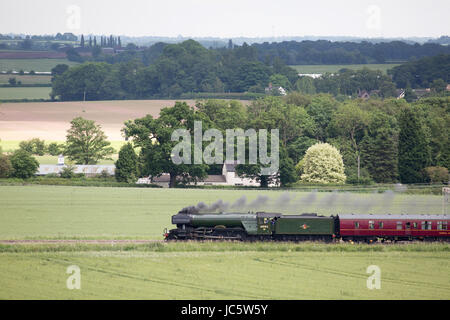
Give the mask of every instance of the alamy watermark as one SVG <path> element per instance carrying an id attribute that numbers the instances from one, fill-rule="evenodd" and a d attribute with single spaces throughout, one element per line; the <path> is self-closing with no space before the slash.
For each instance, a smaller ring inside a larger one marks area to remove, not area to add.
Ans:
<path id="1" fill-rule="evenodd" d="M 366 273 L 371 274 L 367 279 L 366 284 L 368 289 L 370 290 L 377 289 L 381 289 L 381 270 L 379 266 L 375 265 L 371 265 L 367 267 Z"/>
<path id="2" fill-rule="evenodd" d="M 272 129 L 270 133 L 270 149 L 268 143 L 268 130 L 264 129 L 257 130 L 253 129 L 226 129 L 225 146 L 226 161 L 236 161 L 240 164 L 261 164 L 261 175 L 272 175 L 278 172 L 279 166 L 279 129 Z M 194 121 L 194 129 L 193 146 L 191 133 L 186 129 L 177 129 L 172 133 L 171 140 L 180 142 L 172 149 L 171 158 L 173 163 L 178 165 L 183 164 L 215 164 L 223 164 L 224 144 L 224 138 L 222 132 L 216 129 L 208 129 L 203 133 L 201 121 Z M 246 141 L 248 141 L 248 160 L 246 157 Z M 203 142 L 210 142 L 210 144 L 203 149 Z M 194 154 L 192 159 L 192 149 Z"/>
<path id="3" fill-rule="evenodd" d="M 66 273 L 71 275 L 66 279 L 66 285 L 69 290 L 77 289 L 81 289 L 81 271 L 78 265 L 72 265 L 68 267 L 67 266 Z"/>
<path id="4" fill-rule="evenodd" d="M 66 8 L 67 19 L 66 22 L 66 27 L 70 30 L 79 30 L 81 27 L 81 8 L 77 5 L 71 5 Z"/>

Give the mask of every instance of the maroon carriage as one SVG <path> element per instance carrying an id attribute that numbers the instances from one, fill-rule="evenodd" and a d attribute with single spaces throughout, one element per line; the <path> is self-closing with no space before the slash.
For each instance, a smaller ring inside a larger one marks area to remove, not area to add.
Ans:
<path id="1" fill-rule="evenodd" d="M 339 216 L 340 230 L 340 235 L 343 240 L 365 241 L 388 240 L 412 240 L 416 239 L 421 240 L 450 240 L 450 217 L 446 215 L 393 215 L 389 214 L 385 215 L 359 214 L 344 214 Z"/>

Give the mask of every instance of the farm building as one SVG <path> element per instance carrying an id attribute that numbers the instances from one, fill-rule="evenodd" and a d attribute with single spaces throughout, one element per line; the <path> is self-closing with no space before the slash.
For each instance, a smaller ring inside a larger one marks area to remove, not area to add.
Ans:
<path id="1" fill-rule="evenodd" d="M 84 173 L 88 177 L 92 177 L 100 174 L 104 171 L 108 173 L 108 175 L 114 175 L 115 169 L 115 165 L 74 165 L 74 174 Z M 40 165 L 37 173 L 36 174 L 41 176 L 51 174 L 60 174 L 63 169 L 68 166 L 64 165 Z"/>
<path id="2" fill-rule="evenodd" d="M 259 186 L 260 184 L 255 180 L 246 178 L 242 178 L 237 175 L 235 168 L 238 163 L 237 161 L 226 161 L 222 168 L 222 175 L 210 175 L 205 179 L 196 183 L 196 185 L 212 185 L 235 186 Z M 149 184 L 153 183 L 165 187 L 169 187 L 170 177 L 169 173 L 165 173 L 158 177 L 146 177 L 142 178 L 137 181 L 138 184 Z M 274 183 L 271 187 L 276 186 Z"/>

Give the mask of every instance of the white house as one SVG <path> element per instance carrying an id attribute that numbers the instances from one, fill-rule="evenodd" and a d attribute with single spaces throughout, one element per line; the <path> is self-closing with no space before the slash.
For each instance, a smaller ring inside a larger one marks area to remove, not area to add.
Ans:
<path id="1" fill-rule="evenodd" d="M 253 179 L 246 178 L 242 178 L 237 175 L 235 168 L 238 163 L 237 161 L 227 161 L 223 164 L 222 171 L 222 175 L 210 175 L 203 180 L 196 183 L 191 183 L 194 185 L 213 185 L 236 186 L 253 186 L 257 187 L 261 185 L 259 182 Z M 137 184 L 149 184 L 153 183 L 165 187 L 169 187 L 170 180 L 170 176 L 167 172 L 157 177 L 148 177 L 140 178 L 137 182 Z M 269 187 L 274 187 L 278 184 L 272 183 Z"/>

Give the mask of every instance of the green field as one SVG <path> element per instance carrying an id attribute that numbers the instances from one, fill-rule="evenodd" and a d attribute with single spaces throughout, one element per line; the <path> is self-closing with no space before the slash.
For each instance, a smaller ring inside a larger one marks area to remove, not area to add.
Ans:
<path id="1" fill-rule="evenodd" d="M 52 76 L 48 75 L 27 75 L 5 74 L 0 74 L 0 84 L 9 84 L 9 82 L 8 82 L 10 78 L 15 78 L 17 82 L 18 81 L 21 81 L 22 84 L 50 84 Z"/>
<path id="2" fill-rule="evenodd" d="M 450 284 L 448 275 L 450 271 L 448 245 L 437 251 L 425 252 L 345 252 L 278 251 L 277 249 L 265 251 L 224 251 L 211 248 L 206 244 L 195 244 L 199 251 L 166 250 L 132 251 L 103 251 L 54 252 L 50 251 L 13 253 L 9 252 L 0 252 L 0 299 L 218 299 L 259 299 L 263 300 L 294 299 L 450 299 Z M 381 290 L 368 290 L 366 283 L 369 275 L 366 271 L 369 265 L 378 265 L 381 271 Z M 68 275 L 65 270 L 72 265 L 80 267 L 81 285 L 80 290 L 69 290 L 66 286 Z M 300 249 L 306 244 L 286 245 L 277 246 Z"/>
<path id="3" fill-rule="evenodd" d="M 0 90 L 0 100 L 23 99 L 50 99 L 49 95 L 52 89 L 51 87 L 12 87 L 10 88 L 6 87 L 2 87 Z"/>
<path id="4" fill-rule="evenodd" d="M 52 68 L 59 64 L 66 64 L 72 66 L 78 64 L 77 62 L 70 61 L 66 59 L 0 59 L 0 71 L 11 71 L 9 70 L 18 71 L 22 70 L 28 72 L 32 70 L 36 72 L 50 72 Z"/>
<path id="5" fill-rule="evenodd" d="M 246 212 L 259 209 L 250 203 L 262 194 L 270 198 L 264 206 L 264 210 L 292 213 L 314 212 L 327 215 L 339 213 L 438 213 L 442 213 L 442 197 L 430 195 L 378 194 L 325 193 L 291 192 L 280 191 L 199 189 L 158 189 L 136 188 L 74 187 L 52 186 L 0 186 L 1 213 L 0 218 L 0 239 L 39 239 L 70 238 L 111 239 L 115 238 L 162 239 L 163 229 L 172 227 L 170 217 L 184 207 L 202 202 L 211 204 L 219 200 L 233 203 L 245 195 L 248 205 L 241 205 L 239 210 Z M 291 199 L 288 203 L 287 198 Z"/>
<path id="6" fill-rule="evenodd" d="M 154 242 L 145 244 L 66 244 L 0 244 L 0 299 L 264 299 L 450 299 L 449 266 L 450 248 L 448 244 L 415 244 L 385 245 L 300 243 L 242 243 L 234 242 L 212 243 L 167 243 Z M 219 199 L 232 203 L 245 195 L 250 203 L 258 196 L 266 194 L 270 199 L 264 209 L 286 212 L 316 212 L 326 214 L 341 212 L 416 212 L 425 209 L 429 212 L 439 212 L 442 196 L 424 196 L 360 194 L 339 194 L 331 206 L 330 193 L 317 193 L 314 201 L 311 193 L 289 192 L 292 206 L 287 206 L 286 193 L 281 191 L 108 188 L 38 186 L 0 186 L 0 240 L 15 239 L 162 239 L 163 228 L 171 228 L 170 216 L 183 207 L 203 201 L 209 205 Z M 78 265 L 81 273 L 81 290 L 70 290 L 66 288 L 67 266 Z M 370 264 L 381 268 L 381 290 L 367 289 L 367 268 Z M 361 203 L 379 204 L 370 211 L 360 207 Z M 250 210 L 250 206 L 240 204 L 240 211 Z"/>
<path id="7" fill-rule="evenodd" d="M 298 65 L 290 66 L 298 71 L 298 73 L 305 74 L 315 74 L 334 73 L 344 68 L 355 70 L 359 70 L 365 68 L 372 70 L 379 70 L 386 74 L 387 70 L 399 65 L 401 64 L 355 64 L 351 65 Z"/>

